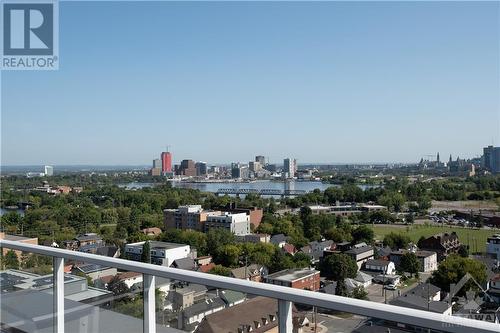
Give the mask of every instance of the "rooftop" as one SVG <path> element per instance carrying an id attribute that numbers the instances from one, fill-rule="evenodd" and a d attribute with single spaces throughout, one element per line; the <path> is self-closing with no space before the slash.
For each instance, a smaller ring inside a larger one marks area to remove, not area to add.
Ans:
<path id="1" fill-rule="evenodd" d="M 276 300 L 263 297 L 256 297 L 242 303 L 207 316 L 202 321 L 196 332 L 201 333 L 238 332 L 238 329 L 245 325 L 253 328 L 252 332 L 260 333 L 261 332 L 266 332 L 270 329 L 278 325 L 277 318 L 278 305 Z M 259 323 L 259 327 L 255 328 L 256 322 Z"/>
<path id="2" fill-rule="evenodd" d="M 153 241 L 149 241 L 151 250 L 167 250 L 187 246 L 186 244 L 171 243 L 167 242 Z M 126 244 L 126 247 L 141 247 L 144 245 L 145 241 L 141 241 L 143 242 L 138 242 L 134 243 Z"/>
<path id="3" fill-rule="evenodd" d="M 445 302 L 437 301 L 430 301 L 426 298 L 411 294 L 405 294 L 390 301 L 390 304 L 409 308 L 439 313 L 443 313 L 448 310 L 451 305 Z"/>
<path id="4" fill-rule="evenodd" d="M 315 274 L 319 274 L 319 271 L 318 271 L 314 269 L 287 269 L 285 270 L 279 271 L 269 275 L 265 278 L 275 280 L 291 282 L 291 281 L 295 281 Z"/>

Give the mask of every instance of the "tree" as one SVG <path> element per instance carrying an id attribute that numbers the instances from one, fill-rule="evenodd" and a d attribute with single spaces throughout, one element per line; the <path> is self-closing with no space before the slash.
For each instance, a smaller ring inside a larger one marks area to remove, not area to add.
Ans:
<path id="1" fill-rule="evenodd" d="M 335 295 L 347 297 L 348 296 L 348 292 L 346 284 L 344 279 L 340 279 L 342 280 L 338 280 L 336 286 L 335 291 Z"/>
<path id="2" fill-rule="evenodd" d="M 417 201 L 419 208 L 420 211 L 424 212 L 431 208 L 432 204 L 432 202 L 430 198 L 426 195 L 422 196 L 420 196 Z"/>
<path id="3" fill-rule="evenodd" d="M 207 273 L 223 276 L 230 276 L 231 274 L 231 269 L 223 266 L 221 265 L 216 265 Z"/>
<path id="4" fill-rule="evenodd" d="M 467 246 L 463 245 L 461 245 L 458 250 L 458 253 L 461 257 L 466 258 L 469 256 L 469 250 Z"/>
<path id="5" fill-rule="evenodd" d="M 237 266 L 239 262 L 239 258 L 242 253 L 239 247 L 235 245 L 229 244 L 227 244 L 222 247 L 218 252 L 218 257 L 220 261 L 224 266 L 228 266 L 232 267 Z"/>
<path id="6" fill-rule="evenodd" d="M 461 257 L 457 255 L 451 255 L 444 260 L 433 273 L 430 279 L 432 283 L 444 290 L 449 291 L 450 289 L 450 284 L 455 284 L 459 282 L 461 278 L 465 276 L 468 272 L 479 284 L 484 284 L 487 279 L 487 273 L 486 266 L 481 262 L 473 259 Z M 468 289 L 473 285 L 470 281 L 464 288 Z"/>
<path id="7" fill-rule="evenodd" d="M 298 252 L 293 256 L 293 260 L 296 268 L 303 268 L 310 267 L 311 265 L 311 257 L 308 255 L 302 252 Z"/>
<path id="8" fill-rule="evenodd" d="M 285 254 L 281 249 L 277 249 L 274 254 L 271 260 L 271 263 L 269 267 L 269 272 L 272 273 L 282 270 L 286 269 L 293 268 L 295 264 L 293 261 L 292 256 L 288 254 Z"/>
<path id="9" fill-rule="evenodd" d="M 6 254 L 4 258 L 5 269 L 19 269 L 19 262 L 18 257 L 14 250 L 9 250 Z"/>
<path id="10" fill-rule="evenodd" d="M 401 258 L 400 266 L 403 271 L 413 274 L 417 277 L 418 277 L 420 268 L 420 263 L 418 258 L 415 253 L 409 252 L 404 254 L 403 254 Z"/>
<path id="11" fill-rule="evenodd" d="M 391 232 L 385 236 L 383 240 L 383 245 L 388 246 L 392 249 L 402 249 L 407 247 L 407 246 L 411 241 L 410 237 L 404 234 Z"/>
<path id="12" fill-rule="evenodd" d="M 373 243 L 374 237 L 374 232 L 372 228 L 366 225 L 363 225 L 353 230 L 352 234 L 353 242 L 354 244 L 362 242 L 369 244 Z"/>
<path id="13" fill-rule="evenodd" d="M 220 256 L 221 250 L 224 245 L 233 244 L 235 237 L 233 233 L 228 230 L 224 229 L 210 229 L 206 236 L 207 252 L 214 257 L 214 261 L 219 262 L 225 260 Z"/>
<path id="14" fill-rule="evenodd" d="M 345 254 L 333 254 L 328 256 L 322 261 L 320 265 L 322 274 L 329 279 L 332 279 L 336 281 L 342 280 L 342 281 L 346 278 L 354 278 L 357 273 L 358 267 L 356 263 L 352 258 Z"/>
<path id="15" fill-rule="evenodd" d="M 108 284 L 107 289 L 112 292 L 115 296 L 119 295 L 123 295 L 129 292 L 130 290 L 124 282 L 120 279 L 118 275 L 115 275 L 110 281 Z"/>
<path id="16" fill-rule="evenodd" d="M 151 263 L 151 251 L 150 244 L 149 240 L 147 241 L 145 241 L 142 248 L 141 261 L 145 263 Z"/>
<path id="17" fill-rule="evenodd" d="M 364 300 L 368 300 L 368 294 L 366 290 L 365 290 L 363 286 L 358 286 L 353 289 L 350 296 L 353 298 Z"/>
<path id="18" fill-rule="evenodd" d="M 333 228 L 328 229 L 324 234 L 325 238 L 329 240 L 331 240 L 336 243 L 338 243 L 346 241 L 350 241 L 352 240 L 352 236 L 348 233 L 346 233 L 344 229 L 338 228 L 333 227 Z"/>

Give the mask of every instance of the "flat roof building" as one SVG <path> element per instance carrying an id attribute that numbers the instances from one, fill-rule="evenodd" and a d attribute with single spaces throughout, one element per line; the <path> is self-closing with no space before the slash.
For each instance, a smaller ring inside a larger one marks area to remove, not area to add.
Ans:
<path id="1" fill-rule="evenodd" d="M 149 241 L 151 256 L 151 263 L 168 267 L 176 260 L 193 256 L 189 245 L 154 241 Z M 127 244 L 125 246 L 125 254 L 127 259 L 137 261 L 141 261 L 143 247 L 145 243 L 144 241 L 135 243 Z"/>
<path id="2" fill-rule="evenodd" d="M 250 220 L 249 216 L 245 213 L 240 213 L 232 214 L 227 212 L 223 215 L 208 215 L 205 224 L 205 231 L 207 232 L 212 229 L 224 229 L 228 230 L 234 234 L 240 236 L 250 234 Z"/>
<path id="3" fill-rule="evenodd" d="M 276 272 L 265 277 L 265 282 L 271 284 L 290 287 L 292 288 L 309 290 L 314 291 L 318 291 L 320 288 L 320 271 L 313 269 L 287 269 L 280 271 Z"/>

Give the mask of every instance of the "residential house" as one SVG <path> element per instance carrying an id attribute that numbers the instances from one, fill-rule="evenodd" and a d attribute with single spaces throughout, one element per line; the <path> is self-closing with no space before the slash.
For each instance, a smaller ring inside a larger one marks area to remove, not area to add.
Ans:
<path id="1" fill-rule="evenodd" d="M 284 250 L 282 251 L 293 256 L 297 251 L 294 245 L 292 244 L 287 243 L 280 249 Z"/>
<path id="2" fill-rule="evenodd" d="M 96 254 L 98 248 L 104 246 L 104 242 L 100 236 L 95 233 L 86 233 L 73 238 L 75 239 L 63 241 L 62 246 L 64 248 L 70 250 L 83 252 Z"/>
<path id="3" fill-rule="evenodd" d="M 120 248 L 116 246 L 101 246 L 96 249 L 96 253 L 95 254 L 109 257 L 118 258 L 120 257 Z"/>
<path id="4" fill-rule="evenodd" d="M 273 333 L 277 332 L 278 326 L 278 319 L 277 315 L 278 309 L 277 301 L 269 298 L 259 296 L 250 299 L 242 303 L 215 313 L 205 316 L 195 331 L 197 333 L 220 333 L 225 332 L 242 333 L 246 332 Z M 292 333 L 302 333 L 302 325 L 308 324 L 302 317 L 298 318 L 296 311 L 294 311 L 292 323 L 294 325 Z"/>
<path id="5" fill-rule="evenodd" d="M 267 234 L 256 234 L 252 233 L 246 235 L 236 236 L 236 240 L 239 242 L 262 243 L 269 243 L 270 241 L 271 236 Z"/>
<path id="6" fill-rule="evenodd" d="M 389 304 L 408 308 L 427 311 L 438 313 L 445 315 L 452 315 L 452 305 L 447 303 L 448 302 L 430 300 L 425 297 L 413 294 L 406 293 L 390 301 Z"/>
<path id="7" fill-rule="evenodd" d="M 96 264 L 80 264 L 78 265 L 73 265 L 71 272 L 76 275 L 85 276 L 89 277 L 93 282 L 103 276 L 112 275 L 117 275 L 117 269 L 115 268 L 100 265 Z"/>
<path id="8" fill-rule="evenodd" d="M 270 243 L 271 243 L 281 248 L 285 245 L 287 241 L 287 237 L 283 234 L 275 234 L 277 235 L 273 235 L 270 239 Z"/>
<path id="9" fill-rule="evenodd" d="M 207 292 L 207 288 L 205 286 L 196 284 L 192 284 L 179 288 L 175 288 L 169 292 L 167 298 L 172 304 L 172 308 L 176 311 L 185 309 L 191 306 L 196 302 L 198 302 L 205 298 Z"/>
<path id="10" fill-rule="evenodd" d="M 443 233 L 434 235 L 425 239 L 420 240 L 418 243 L 418 247 L 422 250 L 432 251 L 437 253 L 438 261 L 444 260 L 448 255 L 458 253 L 461 244 L 455 231 L 450 233 Z"/>
<path id="11" fill-rule="evenodd" d="M 226 305 L 224 301 L 219 297 L 215 297 L 213 298 L 208 298 L 191 305 L 179 313 L 178 320 L 178 327 L 176 328 L 183 330 L 183 331 L 194 332 L 198 326 L 205 316 L 218 312 L 225 309 Z"/>
<path id="12" fill-rule="evenodd" d="M 328 240 L 324 241 L 320 241 L 322 242 L 314 241 L 309 243 L 305 246 L 301 248 L 301 252 L 305 253 L 311 257 L 311 261 L 313 264 L 319 262 L 320 260 L 323 256 L 324 251 L 332 249 L 335 246 L 333 242 L 334 241 Z"/>
<path id="13" fill-rule="evenodd" d="M 244 302 L 247 296 L 243 293 L 231 290 L 222 290 L 219 292 L 219 296 L 225 303 L 227 308 L 228 307 L 234 306 Z"/>
<path id="14" fill-rule="evenodd" d="M 189 270 L 194 271 L 197 269 L 197 265 L 194 259 L 190 258 L 180 258 L 182 259 L 177 259 L 173 261 L 172 265 L 170 267 L 186 270 Z"/>
<path id="15" fill-rule="evenodd" d="M 421 283 L 404 293 L 418 296 L 429 300 L 430 301 L 440 301 L 441 299 L 441 289 L 438 287 L 430 283 Z"/>
<path id="16" fill-rule="evenodd" d="M 258 282 L 262 281 L 264 276 L 268 274 L 267 268 L 265 266 L 257 264 L 252 264 L 245 267 L 245 266 L 237 268 L 231 270 L 231 277 L 235 278 L 248 280 Z"/>
<path id="17" fill-rule="evenodd" d="M 132 272 L 122 272 L 115 275 L 110 275 L 102 276 L 97 279 L 95 283 L 100 286 L 107 289 L 111 281 L 115 279 L 122 282 L 130 289 L 138 289 L 142 287 L 143 277 L 141 273 L 136 272 Z"/>
<path id="18" fill-rule="evenodd" d="M 373 259 L 369 259 L 364 263 L 365 270 L 375 272 L 379 272 L 383 274 L 388 274 L 390 275 L 395 274 L 396 270 L 395 265 L 393 262 L 387 260 Z"/>
<path id="19" fill-rule="evenodd" d="M 152 227 L 150 228 L 145 228 L 141 230 L 141 232 L 148 236 L 157 236 L 161 234 L 162 232 L 162 230 L 160 228 L 156 227 Z"/>

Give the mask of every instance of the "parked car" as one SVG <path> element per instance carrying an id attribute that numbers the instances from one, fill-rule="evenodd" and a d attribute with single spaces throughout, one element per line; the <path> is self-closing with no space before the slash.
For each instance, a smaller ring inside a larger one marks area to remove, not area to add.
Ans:
<path id="1" fill-rule="evenodd" d="M 385 285 L 384 288 L 384 289 L 389 290 L 396 290 L 397 288 L 398 287 L 394 284 L 387 284 L 389 285 Z"/>

